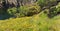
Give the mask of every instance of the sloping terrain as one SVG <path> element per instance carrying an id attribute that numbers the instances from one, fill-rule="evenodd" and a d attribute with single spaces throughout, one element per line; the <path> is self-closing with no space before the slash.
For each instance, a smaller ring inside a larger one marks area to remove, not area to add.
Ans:
<path id="1" fill-rule="evenodd" d="M 20 1 L 16 0 L 0 0 L 0 31 L 60 31 L 60 0 L 47 0 L 49 1 L 45 0 L 37 0 L 39 1 L 35 0 L 18 0 Z"/>
<path id="2" fill-rule="evenodd" d="M 55 18 L 49 19 L 46 14 L 43 13 L 45 12 L 42 12 L 38 14 L 31 17 L 27 17 L 19 18 L 13 18 L 12 20 L 12 18 L 5 20 L 0 20 L 0 31 L 60 31 L 60 26 L 59 28 L 60 24 L 59 22 L 60 20 L 60 15 L 53 17 Z"/>

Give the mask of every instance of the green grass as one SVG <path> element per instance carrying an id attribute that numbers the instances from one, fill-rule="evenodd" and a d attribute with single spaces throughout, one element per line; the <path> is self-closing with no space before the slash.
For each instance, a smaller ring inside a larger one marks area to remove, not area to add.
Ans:
<path id="1" fill-rule="evenodd" d="M 49 27 L 48 25 L 49 31 L 60 31 L 60 26 L 59 28 L 60 24 L 60 21 L 59 23 L 60 19 L 60 15 L 55 16 L 54 18 L 50 19 L 49 24 L 48 23 Z"/>
<path id="2" fill-rule="evenodd" d="M 47 15 L 42 12 L 38 14 L 30 17 L 26 17 L 18 18 L 12 18 L 4 20 L 0 20 L 0 31 L 60 31 L 59 29 L 60 23 L 59 24 L 60 18 L 60 16 L 55 16 L 54 18 L 50 19 L 47 17 Z"/>

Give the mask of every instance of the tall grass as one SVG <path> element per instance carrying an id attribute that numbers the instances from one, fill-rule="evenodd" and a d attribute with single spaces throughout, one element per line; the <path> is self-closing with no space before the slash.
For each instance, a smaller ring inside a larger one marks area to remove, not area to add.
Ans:
<path id="1" fill-rule="evenodd" d="M 58 27 L 60 23 L 59 24 L 60 18 L 60 17 L 57 16 L 52 19 L 50 19 L 46 16 L 48 15 L 43 12 L 40 13 L 31 17 L 27 17 L 19 18 L 12 18 L 5 20 L 0 20 L 0 31 L 55 31 L 53 30 L 58 31 L 56 30 L 60 31 L 58 29 L 60 28 Z"/>

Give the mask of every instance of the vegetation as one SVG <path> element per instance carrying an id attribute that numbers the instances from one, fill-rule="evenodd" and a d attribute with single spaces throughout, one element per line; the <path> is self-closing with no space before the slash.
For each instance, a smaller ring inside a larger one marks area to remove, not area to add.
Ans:
<path id="1" fill-rule="evenodd" d="M 56 31 L 60 31 L 59 26 L 60 22 L 59 24 L 60 19 L 60 15 L 57 16 L 51 19 L 50 19 L 46 16 L 48 15 L 43 12 L 40 13 L 31 17 L 27 17 L 19 18 L 12 18 L 5 20 L 0 20 L 0 31 L 8 31 L 6 30 L 11 31 L 54 31 L 55 30 Z"/>
<path id="2" fill-rule="evenodd" d="M 12 0 L 14 1 L 10 0 L 0 0 L 0 31 L 60 31 L 60 26 L 59 28 L 60 24 L 60 0 Z"/>

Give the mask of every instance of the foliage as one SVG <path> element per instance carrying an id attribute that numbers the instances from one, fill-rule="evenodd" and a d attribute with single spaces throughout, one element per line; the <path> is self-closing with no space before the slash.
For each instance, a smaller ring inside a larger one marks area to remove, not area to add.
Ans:
<path id="1" fill-rule="evenodd" d="M 2 18 L 8 17 L 9 19 L 6 19 L 6 20 L 0 20 L 0 31 L 60 31 L 60 15 L 59 14 L 60 14 L 60 3 L 58 3 L 57 5 L 54 5 L 57 0 L 39 0 L 36 3 L 32 3 L 32 4 L 26 4 L 25 6 L 24 3 L 28 3 L 29 0 L 28 1 L 26 0 L 26 2 L 24 2 L 25 0 L 22 0 L 23 2 L 22 2 L 22 6 L 21 6 L 17 8 L 17 7 L 12 7 L 5 10 L 3 8 L 2 9 L 0 9 L 0 19 Z M 49 8 L 45 8 L 45 10 L 43 10 L 41 9 L 41 7 L 48 6 Z M 14 18 L 11 18 L 9 17 L 10 15 L 13 16 Z M 30 17 L 24 17 L 24 16 L 30 16 Z M 53 4 L 52 6 L 49 5 Z M 36 3 L 38 3 L 37 5 Z M 2 16 L 1 14 L 3 14 Z M 21 16 L 22 18 L 20 18 Z M 18 17 L 16 18 L 16 17 Z M 24 2 L 24 3 L 23 3 Z M 10 6 L 10 5 L 9 5 Z M 42 10 L 42 11 L 41 10 Z M 7 15 L 8 14 L 8 15 Z M 33 15 L 33 16 L 32 16 Z"/>
<path id="2" fill-rule="evenodd" d="M 15 7 L 13 8 L 9 8 L 7 11 L 8 13 L 12 15 L 16 14 L 17 10 Z"/>
<path id="3" fill-rule="evenodd" d="M 60 22 L 59 24 L 60 19 L 60 15 L 55 17 L 51 19 L 50 19 L 46 16 L 48 15 L 43 12 L 40 13 L 34 16 L 30 17 L 17 18 L 12 18 L 5 20 L 0 20 L 0 25 L 1 23 L 0 27 L 0 31 L 8 31 L 6 30 L 13 31 L 55 31 L 53 30 L 58 31 L 60 30 L 59 28 L 60 28 L 59 26 Z"/>
<path id="4" fill-rule="evenodd" d="M 57 0 L 39 0 L 37 1 L 40 6 L 42 7 L 46 6 L 50 6 L 52 3 L 53 5 L 56 4 Z"/>
<path id="5" fill-rule="evenodd" d="M 41 14 L 30 17 L 18 18 L 13 19 L 15 18 L 12 19 L 12 18 L 2 21 L 1 19 L 0 21 L 0 25 L 1 23 L 0 27 L 1 29 L 0 30 L 7 31 L 7 30 L 12 31 L 49 31 L 47 29 L 47 27 L 48 29 L 46 20 L 47 18 L 45 14 L 43 14 L 43 11 L 41 15 L 39 15 Z M 42 19 L 43 16 L 43 21 Z M 45 15 L 45 16 L 44 17 L 44 15 Z M 46 18 L 46 19 L 45 20 L 45 18 Z"/>
<path id="6" fill-rule="evenodd" d="M 50 8 L 49 12 L 49 16 L 52 17 L 53 17 L 59 14 L 60 12 L 60 5 L 59 7 L 60 4 L 58 4 L 58 5 Z"/>
<path id="7" fill-rule="evenodd" d="M 55 12 L 60 12 L 60 3 L 58 3 L 58 5 L 56 7 L 57 11 Z"/>
<path id="8" fill-rule="evenodd" d="M 36 5 L 38 4 L 32 4 L 34 5 L 29 5 L 21 6 L 20 9 L 20 13 L 24 14 L 25 15 L 30 16 L 34 14 L 36 14 L 40 12 L 40 6 Z"/>
<path id="9" fill-rule="evenodd" d="M 46 0 L 38 0 L 38 4 L 42 7 L 46 5 Z"/>
<path id="10" fill-rule="evenodd" d="M 31 16 L 40 12 L 40 6 L 39 6 L 36 4 L 31 4 L 33 5 L 29 4 L 31 5 L 20 6 L 18 9 L 19 13 L 17 13 L 17 8 L 13 7 L 14 8 L 10 8 L 6 11 L 11 15 L 14 15 L 16 17 L 22 17 L 27 16 Z"/>

